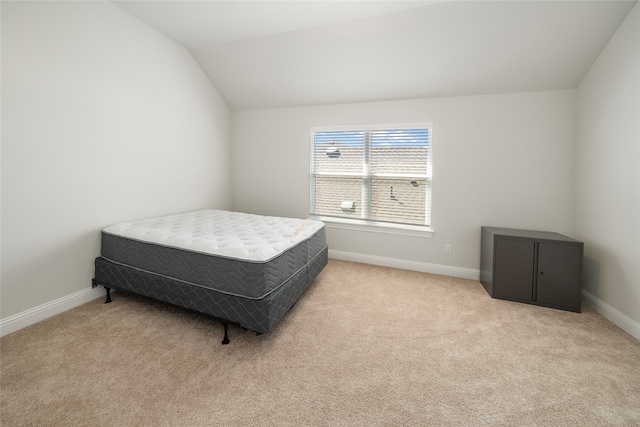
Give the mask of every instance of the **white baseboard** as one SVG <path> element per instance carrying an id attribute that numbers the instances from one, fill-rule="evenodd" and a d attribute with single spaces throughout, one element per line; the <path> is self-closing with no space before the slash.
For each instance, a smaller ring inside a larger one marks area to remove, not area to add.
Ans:
<path id="1" fill-rule="evenodd" d="M 329 257 L 335 259 L 390 267 L 463 278 L 474 280 L 479 280 L 480 270 L 467 268 L 405 260 L 364 254 L 333 250 L 329 249 Z M 582 290 L 583 296 L 589 305 L 598 313 L 640 341 L 640 324 L 623 313 L 586 291 Z"/>
<path id="2" fill-rule="evenodd" d="M 589 306 L 593 308 L 598 313 L 640 341 L 640 323 L 637 322 L 587 291 L 583 289 L 582 293 Z"/>
<path id="3" fill-rule="evenodd" d="M 95 288 L 85 289 L 25 311 L 6 318 L 0 319 L 0 336 L 6 335 L 55 315 L 93 300 L 105 296 L 105 292 L 103 286 L 99 286 Z"/>
<path id="4" fill-rule="evenodd" d="M 335 259 L 396 268 L 435 274 L 462 278 L 474 280 L 479 280 L 480 275 L 480 271 L 476 269 L 429 263 L 371 255 L 350 252 L 340 251 L 329 249 L 329 257 Z"/>
<path id="5" fill-rule="evenodd" d="M 0 336 L 6 335 L 50 317 L 98 298 L 105 297 L 103 286 L 89 289 L 85 289 L 6 318 L 0 320 Z M 475 269 L 413 261 L 334 250 L 329 249 L 329 257 L 335 259 L 383 266 L 463 278 L 473 280 L 479 280 L 479 270 Z M 589 305 L 598 313 L 640 341 L 640 324 L 585 290 L 581 292 Z"/>
<path id="6" fill-rule="evenodd" d="M 95 299 L 106 296 L 102 285 L 96 288 L 86 289 L 14 315 L 0 320 L 0 336 L 6 335 L 60 313 Z M 445 265 L 427 263 L 384 257 L 333 250 L 329 249 L 329 258 L 397 268 L 470 279 L 479 281 L 479 270 Z"/>

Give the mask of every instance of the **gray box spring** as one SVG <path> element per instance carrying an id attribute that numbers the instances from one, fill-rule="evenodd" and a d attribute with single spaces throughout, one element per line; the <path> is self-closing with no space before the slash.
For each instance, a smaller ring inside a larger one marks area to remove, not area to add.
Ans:
<path id="1" fill-rule="evenodd" d="M 315 233 L 267 261 L 244 260 L 229 258 L 148 242 L 102 232 L 101 257 L 95 259 L 95 282 L 109 288 L 126 290 L 217 317 L 261 333 L 268 332 L 299 298 L 327 263 L 328 255 L 325 230 L 323 225 Z"/>

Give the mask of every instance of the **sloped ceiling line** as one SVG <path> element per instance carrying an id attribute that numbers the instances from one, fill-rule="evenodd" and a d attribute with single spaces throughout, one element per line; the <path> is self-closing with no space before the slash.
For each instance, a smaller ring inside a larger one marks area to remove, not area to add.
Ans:
<path id="1" fill-rule="evenodd" d="M 233 111 L 242 110 L 402 99 L 566 89 L 574 89 L 636 2 L 632 1 L 363 1 L 268 1 L 114 1 L 116 5 L 189 49 Z"/>

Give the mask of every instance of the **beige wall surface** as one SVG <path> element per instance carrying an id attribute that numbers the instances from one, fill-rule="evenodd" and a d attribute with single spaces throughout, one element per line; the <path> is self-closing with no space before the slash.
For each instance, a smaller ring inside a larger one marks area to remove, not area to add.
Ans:
<path id="1" fill-rule="evenodd" d="M 330 249 L 338 251 L 473 269 L 478 269 L 480 260 L 480 227 L 484 225 L 547 230 L 572 235 L 573 162 L 575 90 L 433 99 L 233 112 L 233 205 L 236 210 L 265 214 L 304 217 L 309 216 L 309 170 L 310 128 L 316 126 L 383 124 L 428 122 L 433 124 L 433 191 L 432 220 L 434 235 L 430 238 L 328 228 Z M 444 254 L 444 243 L 452 244 L 453 254 Z"/>
<path id="2" fill-rule="evenodd" d="M 585 242 L 585 290 L 608 305 L 603 314 L 621 318 L 627 325 L 626 329 L 640 338 L 640 5 L 633 9 L 582 81 L 578 89 L 579 104 L 577 125 L 575 181 L 575 225 L 577 237 Z"/>
<path id="3" fill-rule="evenodd" d="M 1 317 L 5 318 L 91 287 L 94 257 L 99 254 L 100 229 L 115 222 L 206 207 L 230 208 L 230 111 L 188 51 L 108 2 L 2 2 L 2 238 Z"/>

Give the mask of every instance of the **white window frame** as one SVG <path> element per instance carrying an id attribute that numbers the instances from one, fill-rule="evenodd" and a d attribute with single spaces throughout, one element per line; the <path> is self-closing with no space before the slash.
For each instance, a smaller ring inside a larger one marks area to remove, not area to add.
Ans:
<path id="1" fill-rule="evenodd" d="M 429 129 L 431 141 L 430 148 L 431 152 L 429 155 L 431 163 L 428 169 L 427 178 L 431 187 L 431 201 L 433 197 L 433 181 L 432 177 L 433 157 L 433 124 L 429 122 L 417 123 L 388 124 L 380 125 L 361 125 L 325 126 L 311 127 L 310 132 L 310 217 L 325 222 L 329 228 L 363 231 L 378 233 L 424 237 L 431 237 L 434 232 L 431 214 L 432 210 L 430 203 L 428 215 L 431 220 L 429 225 L 418 225 L 379 221 L 368 219 L 347 218 L 336 216 L 331 216 L 314 214 L 315 192 L 315 157 L 315 133 L 331 131 L 366 131 L 412 129 Z"/>

